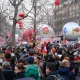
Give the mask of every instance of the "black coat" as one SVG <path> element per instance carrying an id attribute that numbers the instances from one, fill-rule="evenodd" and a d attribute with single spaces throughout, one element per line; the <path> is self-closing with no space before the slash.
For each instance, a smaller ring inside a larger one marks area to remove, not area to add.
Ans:
<path id="1" fill-rule="evenodd" d="M 6 80 L 1 69 L 0 70 L 0 80 Z"/>
<path id="2" fill-rule="evenodd" d="M 54 80 L 56 79 L 52 76 L 50 75 L 56 75 L 56 72 L 55 72 L 51 71 L 53 72 L 48 73 L 46 80 Z"/>
<path id="3" fill-rule="evenodd" d="M 15 79 L 25 78 L 24 77 L 24 72 L 20 72 L 16 74 Z"/>
<path id="4" fill-rule="evenodd" d="M 13 80 L 14 78 L 14 72 L 11 70 L 3 70 L 3 73 L 6 80 Z"/>

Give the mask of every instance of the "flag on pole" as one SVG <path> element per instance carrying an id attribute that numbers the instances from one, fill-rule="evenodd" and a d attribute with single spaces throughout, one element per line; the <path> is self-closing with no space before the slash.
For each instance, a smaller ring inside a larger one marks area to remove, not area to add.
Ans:
<path id="1" fill-rule="evenodd" d="M 47 53 L 46 42 L 44 42 L 44 47 L 42 52 L 45 56 Z"/>

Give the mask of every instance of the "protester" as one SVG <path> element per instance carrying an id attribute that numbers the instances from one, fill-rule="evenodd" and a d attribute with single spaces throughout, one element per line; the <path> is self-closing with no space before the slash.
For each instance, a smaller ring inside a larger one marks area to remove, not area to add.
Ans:
<path id="1" fill-rule="evenodd" d="M 29 57 L 28 60 L 28 66 L 26 68 L 25 72 L 25 76 L 26 78 L 30 77 L 35 79 L 36 80 L 40 80 L 39 75 L 38 69 L 36 65 L 34 65 L 34 58 L 33 57 Z"/>
<path id="2" fill-rule="evenodd" d="M 44 41 L 46 43 L 44 47 L 44 44 L 40 44 L 41 47 L 37 46 L 37 44 L 33 42 L 34 44 L 33 46 L 32 43 L 29 43 L 23 47 L 23 46 L 19 45 L 21 46 L 16 46 L 14 47 L 10 46 L 4 47 L 1 49 L 0 50 L 0 64 L 2 68 L 1 68 L 2 70 L 1 75 L 2 75 L 0 80 L 6 80 L 4 79 L 9 80 L 55 80 L 57 77 L 57 79 L 68 80 L 75 80 L 76 77 L 79 76 L 80 72 L 79 69 L 80 57 L 79 52 L 80 52 L 79 48 L 80 44 L 79 43 L 77 47 L 75 43 L 74 46 L 71 44 L 69 45 L 67 42 L 66 44 L 62 43 L 64 41 L 53 41 L 55 42 L 49 41 L 48 43 Z M 40 50 L 37 49 L 39 48 Z M 44 48 L 44 52 L 43 50 Z M 45 51 L 45 55 L 44 53 Z"/>
<path id="3" fill-rule="evenodd" d="M 18 63 L 15 67 L 15 75 L 16 73 L 15 79 L 17 79 L 24 78 L 24 68 L 25 70 L 24 65 L 23 63 Z"/>
<path id="4" fill-rule="evenodd" d="M 0 70 L 0 80 L 6 80 L 1 69 Z"/>
<path id="5" fill-rule="evenodd" d="M 46 80 L 55 80 L 55 77 L 51 76 L 54 75 L 57 73 L 55 72 L 54 71 L 54 64 L 51 62 L 47 62 L 46 67 L 46 72 L 47 76 Z"/>
<path id="6" fill-rule="evenodd" d="M 14 80 L 14 73 L 11 67 L 9 62 L 8 61 L 4 61 L 6 62 L 3 62 L 2 67 L 3 74 L 6 80 Z"/>
<path id="7" fill-rule="evenodd" d="M 59 74 L 61 76 L 66 80 L 75 80 L 75 76 L 73 72 L 71 72 L 69 68 L 70 66 L 70 62 L 67 60 L 63 60 L 61 63 L 61 67 L 60 67 L 58 71 L 57 69 L 57 74 Z"/>
<path id="8" fill-rule="evenodd" d="M 17 58 L 14 56 L 13 55 L 10 59 L 10 63 L 13 71 L 14 71 L 15 65 L 17 62 Z"/>

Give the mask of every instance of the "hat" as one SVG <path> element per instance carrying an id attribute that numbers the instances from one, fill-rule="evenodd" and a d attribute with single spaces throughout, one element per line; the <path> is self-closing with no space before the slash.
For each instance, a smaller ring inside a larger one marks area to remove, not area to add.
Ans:
<path id="1" fill-rule="evenodd" d="M 10 66 L 10 62 L 6 61 L 2 63 L 2 66 L 3 68 L 7 66 Z"/>
<path id="2" fill-rule="evenodd" d="M 9 53 L 10 55 L 11 51 L 9 50 L 5 50 L 5 53 Z"/>
<path id="3" fill-rule="evenodd" d="M 54 53 L 57 51 L 55 50 L 57 49 L 53 48 L 50 50 Z"/>
<path id="4" fill-rule="evenodd" d="M 32 57 L 28 57 L 28 64 L 33 64 L 34 62 L 34 58 Z"/>

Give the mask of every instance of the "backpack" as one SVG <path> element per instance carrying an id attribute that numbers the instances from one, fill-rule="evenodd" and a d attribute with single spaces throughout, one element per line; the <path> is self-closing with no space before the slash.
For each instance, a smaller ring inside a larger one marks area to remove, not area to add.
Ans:
<path id="1" fill-rule="evenodd" d="M 66 80 L 58 74 L 55 75 L 49 75 L 54 78 L 52 79 L 59 80 Z"/>

